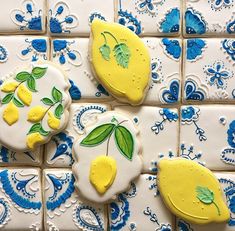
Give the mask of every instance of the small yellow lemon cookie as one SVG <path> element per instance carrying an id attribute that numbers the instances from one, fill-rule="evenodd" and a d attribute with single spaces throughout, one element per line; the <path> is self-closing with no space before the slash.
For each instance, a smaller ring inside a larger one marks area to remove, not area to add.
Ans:
<path id="1" fill-rule="evenodd" d="M 91 36 L 92 43 L 90 48 L 91 50 L 91 61 L 95 75 L 109 93 L 121 101 L 127 102 L 133 105 L 138 105 L 142 103 L 149 85 L 151 69 L 151 61 L 149 53 L 143 42 L 141 40 L 137 35 L 127 28 L 121 25 L 114 23 L 109 23 L 99 20 L 94 20 L 91 27 L 92 29 L 92 38 Z"/>
<path id="2" fill-rule="evenodd" d="M 210 170 L 193 161 L 179 158 L 170 160 L 166 159 L 160 161 L 159 165 L 158 182 L 160 193 L 166 205 L 176 216 L 196 224 L 205 224 L 213 222 L 226 222 L 230 216 L 229 211 L 223 199 L 223 195 L 218 181 L 214 175 Z"/>

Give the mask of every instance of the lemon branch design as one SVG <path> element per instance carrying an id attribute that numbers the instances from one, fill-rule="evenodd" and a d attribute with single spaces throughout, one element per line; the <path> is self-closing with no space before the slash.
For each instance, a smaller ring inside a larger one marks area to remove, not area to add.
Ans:
<path id="1" fill-rule="evenodd" d="M 105 42 L 99 49 L 102 56 L 106 61 L 110 61 L 111 49 L 109 45 L 108 44 L 107 36 L 109 36 L 114 40 L 116 44 L 113 49 L 115 59 L 116 59 L 117 64 L 121 66 L 123 68 L 128 68 L 129 60 L 130 62 L 130 57 L 131 55 L 130 50 L 126 43 L 121 42 L 121 43 L 119 42 L 113 34 L 107 31 L 105 31 L 100 34 L 103 36 Z"/>
<path id="2" fill-rule="evenodd" d="M 48 118 L 47 122 L 48 126 L 54 130 L 55 130 L 59 129 L 61 117 L 64 111 L 64 108 L 62 104 L 63 98 L 63 96 L 61 92 L 55 87 L 53 87 L 52 92 L 52 96 L 51 98 L 47 97 L 42 98 L 41 100 L 43 104 L 49 106 L 48 108 L 41 106 L 36 106 L 31 109 L 30 110 L 28 114 L 28 121 L 32 122 L 34 123 L 30 129 L 28 133 L 28 135 L 34 133 L 38 133 L 43 136 L 48 136 L 50 132 L 45 130 L 43 127 L 42 123 L 47 114 Z M 54 113 L 50 112 L 53 107 L 55 107 Z"/>
<path id="3" fill-rule="evenodd" d="M 133 157 L 134 147 L 134 140 L 132 135 L 129 130 L 125 127 L 120 124 L 122 124 L 128 121 L 126 120 L 120 122 L 114 117 L 111 121 L 111 123 L 103 124 L 99 126 L 94 129 L 82 140 L 80 144 L 83 146 L 92 147 L 99 145 L 105 141 L 107 140 L 106 157 L 107 155 L 108 157 L 110 140 L 113 134 L 114 134 L 114 139 L 117 147 L 121 154 L 126 158 L 131 161 Z"/>

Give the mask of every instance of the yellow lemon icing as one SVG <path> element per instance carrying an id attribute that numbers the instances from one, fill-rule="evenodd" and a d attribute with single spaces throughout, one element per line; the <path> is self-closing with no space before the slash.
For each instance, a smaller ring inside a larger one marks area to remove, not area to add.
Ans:
<path id="1" fill-rule="evenodd" d="M 45 107 L 41 106 L 36 106 L 32 108 L 31 108 L 28 113 L 28 121 L 33 122 L 37 122 L 41 121 L 43 117 L 44 117 L 47 110 Z"/>
<path id="2" fill-rule="evenodd" d="M 18 83 L 14 81 L 15 82 L 7 82 L 2 85 L 1 90 L 2 91 L 7 93 L 12 92 L 14 92 L 17 87 L 19 84 L 20 83 Z"/>
<path id="3" fill-rule="evenodd" d="M 150 80 L 151 64 L 150 56 L 148 51 L 144 44 L 138 36 L 126 27 L 115 23 L 108 23 L 97 19 L 93 21 L 91 28 L 92 30 L 91 60 L 95 74 L 98 79 L 109 93 L 122 101 L 128 102 L 133 105 L 139 105 L 143 100 Z"/>
<path id="4" fill-rule="evenodd" d="M 3 114 L 3 118 L 6 123 L 11 126 L 12 125 L 18 121 L 19 117 L 19 112 L 18 108 L 13 104 L 15 103 L 10 102 L 6 108 L 4 109 Z"/>
<path id="5" fill-rule="evenodd" d="M 158 185 L 162 198 L 167 206 L 176 216 L 196 224 L 205 224 L 213 222 L 226 222 L 230 216 L 229 211 L 223 199 L 223 195 L 218 181 L 214 175 L 210 170 L 193 161 L 179 158 L 178 159 L 170 160 L 166 159 L 159 162 Z"/>
<path id="6" fill-rule="evenodd" d="M 98 193 L 103 194 L 106 192 L 113 183 L 116 176 L 117 170 L 116 160 L 113 158 L 108 156 L 102 155 L 100 156 L 99 156 L 92 161 L 90 169 L 90 181 L 93 186 L 94 186 Z"/>
<path id="7" fill-rule="evenodd" d="M 30 106 L 30 105 L 32 101 L 32 94 L 25 86 L 21 84 L 18 88 L 17 95 L 19 98 L 25 105 Z"/>
<path id="8" fill-rule="evenodd" d="M 37 144 L 39 144 L 44 141 L 44 139 L 42 135 L 41 136 L 39 132 L 37 132 L 27 135 L 26 142 L 27 146 L 30 150 L 34 150 L 35 149 Z"/>
<path id="9" fill-rule="evenodd" d="M 60 125 L 60 120 L 55 117 L 52 112 L 49 111 L 48 114 L 48 118 L 47 122 L 49 127 L 55 130 L 59 129 Z"/>

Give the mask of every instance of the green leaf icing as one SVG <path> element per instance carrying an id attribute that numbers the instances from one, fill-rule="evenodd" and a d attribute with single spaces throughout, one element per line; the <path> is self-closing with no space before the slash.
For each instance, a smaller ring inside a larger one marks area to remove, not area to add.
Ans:
<path id="1" fill-rule="evenodd" d="M 52 96 L 55 102 L 60 102 L 62 99 L 62 93 L 55 87 L 53 87 L 52 94 Z"/>
<path id="2" fill-rule="evenodd" d="M 49 98 L 46 97 L 41 100 L 45 105 L 53 106 L 52 105 L 54 104 L 52 100 Z"/>
<path id="3" fill-rule="evenodd" d="M 63 105 L 61 104 L 60 104 L 56 107 L 55 112 L 56 113 L 54 113 L 57 118 L 60 119 L 61 119 L 61 117 L 64 111 Z"/>
<path id="4" fill-rule="evenodd" d="M 47 68 L 35 67 L 34 69 L 33 67 L 32 73 L 33 77 L 37 79 L 38 79 L 44 76 L 47 70 Z"/>
<path id="5" fill-rule="evenodd" d="M 29 131 L 28 134 L 39 132 L 39 131 L 41 128 L 41 123 L 37 123 L 33 125 L 32 126 Z"/>
<path id="6" fill-rule="evenodd" d="M 28 87 L 30 91 L 35 92 L 36 92 L 36 82 L 34 78 L 35 77 L 30 76 L 27 80 L 27 87 Z"/>
<path id="7" fill-rule="evenodd" d="M 19 100 L 15 97 L 13 99 L 13 103 L 18 107 L 24 107 L 24 104 Z"/>
<path id="8" fill-rule="evenodd" d="M 119 43 L 121 44 L 116 45 L 114 48 L 115 57 L 118 64 L 119 65 L 124 68 L 128 68 L 129 61 L 130 57 L 130 51 L 128 46 L 124 43 Z"/>
<path id="9" fill-rule="evenodd" d="M 3 103 L 1 104 L 8 104 L 13 98 L 14 97 L 14 93 L 10 93 L 8 94 L 3 98 L 1 102 Z"/>
<path id="10" fill-rule="evenodd" d="M 110 59 L 110 56 L 111 50 L 109 46 L 105 44 L 104 45 L 100 47 L 100 52 L 103 58 L 107 61 L 111 60 Z"/>
<path id="11" fill-rule="evenodd" d="M 21 72 L 17 74 L 15 78 L 17 81 L 22 82 L 26 81 L 31 75 L 30 73 L 26 72 Z"/>

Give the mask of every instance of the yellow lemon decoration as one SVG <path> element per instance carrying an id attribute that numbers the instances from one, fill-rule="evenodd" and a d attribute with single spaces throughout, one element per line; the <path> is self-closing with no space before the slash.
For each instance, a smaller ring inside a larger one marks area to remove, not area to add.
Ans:
<path id="1" fill-rule="evenodd" d="M 28 135 L 27 134 L 26 142 L 27 146 L 30 150 L 34 150 L 37 144 L 39 144 L 44 141 L 44 139 L 42 135 L 41 136 L 39 132 L 36 132 Z"/>
<path id="2" fill-rule="evenodd" d="M 158 186 L 161 195 L 166 205 L 176 216 L 196 224 L 205 224 L 213 222 L 226 222 L 230 217 L 229 209 L 227 207 L 224 201 L 222 191 L 219 182 L 210 170 L 193 161 L 179 158 L 171 160 L 166 159 L 160 161 L 159 165 L 158 182 Z"/>
<path id="3" fill-rule="evenodd" d="M 52 112 L 49 111 L 48 114 L 48 118 L 47 122 L 49 127 L 55 130 L 59 129 L 60 125 L 60 120 L 55 117 Z"/>
<path id="4" fill-rule="evenodd" d="M 11 126 L 12 125 L 18 121 L 19 117 L 19 112 L 18 108 L 13 104 L 15 103 L 10 102 L 7 106 L 3 112 L 3 118 L 6 123 Z"/>
<path id="5" fill-rule="evenodd" d="M 21 84 L 18 88 L 17 95 L 19 98 L 25 105 L 30 106 L 30 105 L 32 101 L 32 94 L 25 86 Z"/>
<path id="6" fill-rule="evenodd" d="M 2 85 L 1 90 L 2 91 L 6 93 L 13 92 L 14 92 L 17 87 L 19 84 L 20 83 L 18 83 L 14 81 L 15 82 L 7 82 Z"/>
<path id="7" fill-rule="evenodd" d="M 91 56 L 91 60 L 95 74 L 98 79 L 109 93 L 122 101 L 127 102 L 133 105 L 137 105 L 141 104 L 144 98 L 150 79 L 151 67 L 150 69 L 151 63 L 150 56 L 148 51 L 144 44 L 138 36 L 129 29 L 117 23 L 108 23 L 97 19 L 93 21 L 91 28 L 92 32 Z"/>
<path id="8" fill-rule="evenodd" d="M 90 181 L 93 186 L 94 186 L 98 193 L 103 194 L 106 192 L 113 183 L 116 176 L 117 170 L 116 160 L 111 157 L 103 155 L 101 155 L 92 161 L 90 169 Z"/>
<path id="9" fill-rule="evenodd" d="M 42 120 L 45 115 L 45 114 L 47 110 L 48 109 L 42 106 L 36 106 L 32 108 L 31 108 L 28 113 L 28 121 L 33 122 L 38 122 Z"/>

